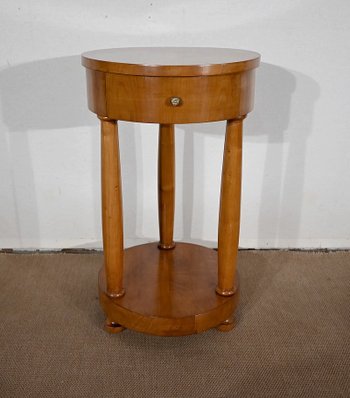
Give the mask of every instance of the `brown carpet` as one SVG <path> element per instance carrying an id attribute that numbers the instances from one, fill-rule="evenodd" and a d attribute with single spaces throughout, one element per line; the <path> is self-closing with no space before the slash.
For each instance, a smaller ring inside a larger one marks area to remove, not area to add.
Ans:
<path id="1" fill-rule="evenodd" d="M 208 397 L 350 397 L 350 252 L 316 253 L 265 251 L 241 251 L 239 261 L 241 297 L 236 328 L 230 334 L 213 331 L 187 337 L 166 338 L 143 335 L 128 330 L 118 335 L 109 335 L 100 328 L 104 318 L 98 306 L 96 280 L 102 258 L 101 254 L 0 254 L 0 397 L 154 397 L 169 398 Z"/>

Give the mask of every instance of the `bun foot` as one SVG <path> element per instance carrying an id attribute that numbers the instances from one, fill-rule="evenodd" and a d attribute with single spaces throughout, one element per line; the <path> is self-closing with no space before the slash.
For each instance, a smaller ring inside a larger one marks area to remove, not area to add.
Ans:
<path id="1" fill-rule="evenodd" d="M 105 322 L 104 326 L 104 330 L 109 333 L 114 334 L 120 333 L 125 330 L 125 327 L 115 322 L 113 322 L 108 319 Z"/>
<path id="2" fill-rule="evenodd" d="M 227 332 L 231 331 L 234 327 L 235 326 L 234 319 L 235 318 L 231 317 L 230 318 L 224 321 L 218 326 L 217 325 L 217 330 L 221 332 Z"/>

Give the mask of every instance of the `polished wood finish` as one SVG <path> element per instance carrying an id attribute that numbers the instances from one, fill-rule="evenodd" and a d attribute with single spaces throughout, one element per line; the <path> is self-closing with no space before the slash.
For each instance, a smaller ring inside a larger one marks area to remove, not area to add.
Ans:
<path id="1" fill-rule="evenodd" d="M 99 279 L 100 301 L 107 318 L 105 330 L 111 333 L 118 333 L 127 328 L 146 333 L 164 336 L 177 336 L 201 332 L 214 327 L 221 331 L 229 331 L 234 327 L 233 313 L 238 301 L 236 273 L 240 215 L 242 136 L 242 119 L 253 109 L 255 73 L 260 57 L 257 53 L 240 50 L 200 48 L 127 48 L 95 51 L 83 54 L 82 63 L 86 67 L 89 109 L 101 117 L 102 133 L 102 206 L 105 265 L 101 271 Z M 175 195 L 175 157 L 174 124 L 216 121 L 227 120 L 221 187 L 217 252 L 200 246 L 173 242 Z M 159 123 L 158 193 L 159 227 L 160 241 L 123 250 L 122 209 L 121 186 L 118 140 L 117 120 Z"/>
<path id="2" fill-rule="evenodd" d="M 121 74 L 145 76 L 161 76 L 165 77 L 173 76 L 177 77 L 184 76 L 199 76 L 222 75 L 242 72 L 256 68 L 259 64 L 260 60 L 260 54 L 250 51 L 224 48 L 188 47 L 149 47 L 133 48 L 120 48 L 90 51 L 82 54 L 82 64 L 89 69 L 116 74 Z"/>
<path id="3" fill-rule="evenodd" d="M 225 296 L 233 295 L 236 291 L 235 278 L 239 238 L 240 218 L 241 177 L 242 151 L 242 119 L 227 121 L 221 184 L 218 241 L 218 285 L 216 290 L 218 294 Z"/>
<path id="4" fill-rule="evenodd" d="M 157 243 L 151 243 L 130 248 L 125 250 L 125 284 L 126 294 L 122 298 L 110 299 L 106 291 L 106 281 L 104 269 L 100 272 L 99 286 L 100 292 L 100 302 L 109 319 L 127 328 L 146 333 L 164 336 L 177 336 L 198 333 L 217 326 L 229 319 L 238 302 L 238 294 L 228 297 L 223 297 L 216 294 L 215 289 L 217 282 L 217 254 L 215 250 L 196 245 L 178 242 L 174 250 L 159 250 Z"/>
<path id="5" fill-rule="evenodd" d="M 174 125 L 163 125 L 161 124 L 159 129 L 158 164 L 158 204 L 159 226 L 159 233 L 160 237 L 159 248 L 164 249 L 170 249 L 174 248 L 175 244 L 173 240 L 175 201 L 175 154 L 174 131 Z"/>
<path id="6" fill-rule="evenodd" d="M 106 94 L 106 75 L 103 73 L 98 71 L 87 69 L 86 72 L 86 76 L 88 91 L 88 105 L 89 109 L 101 117 L 107 117 Z"/>
<path id="7" fill-rule="evenodd" d="M 217 330 L 221 332 L 227 332 L 231 331 L 234 327 L 235 325 L 234 316 L 232 316 L 223 322 L 218 326 L 217 325 Z"/>
<path id="8" fill-rule="evenodd" d="M 123 247 L 123 228 L 122 205 L 122 195 L 121 178 L 118 133 L 116 122 L 106 118 L 101 118 L 101 175 L 102 197 L 102 214 L 104 261 L 104 266 L 107 279 L 107 292 L 110 297 L 119 297 L 125 294 L 123 287 L 123 258 L 124 254 Z"/>
<path id="9" fill-rule="evenodd" d="M 255 73 L 253 69 L 240 74 L 220 75 L 216 76 L 178 77 L 157 77 L 110 74 L 106 73 L 106 97 L 102 102 L 106 101 L 106 110 L 108 117 L 118 120 L 130 120 L 138 122 L 169 124 L 176 124 L 228 120 L 246 114 L 252 110 L 254 95 L 254 85 Z M 170 99 L 174 97 L 179 97 L 182 102 L 177 106 L 173 106 Z M 90 108 L 96 114 L 98 109 Z M 92 92 L 89 96 L 94 95 Z"/>
<path id="10" fill-rule="evenodd" d="M 111 334 L 117 334 L 123 332 L 126 328 L 121 325 L 111 321 L 107 318 L 104 324 L 104 330 L 107 332 Z"/>

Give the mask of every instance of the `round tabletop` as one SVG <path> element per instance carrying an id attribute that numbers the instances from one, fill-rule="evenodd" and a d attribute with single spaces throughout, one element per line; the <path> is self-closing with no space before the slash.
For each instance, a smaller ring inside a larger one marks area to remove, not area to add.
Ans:
<path id="1" fill-rule="evenodd" d="M 195 76 L 228 74 L 246 71 L 258 67 L 260 60 L 260 55 L 255 52 L 243 50 L 223 48 L 193 47 L 132 47 L 128 48 L 117 48 L 98 50 L 82 53 L 82 64 L 87 68 L 99 71 L 111 73 L 132 75 L 155 76 Z"/>

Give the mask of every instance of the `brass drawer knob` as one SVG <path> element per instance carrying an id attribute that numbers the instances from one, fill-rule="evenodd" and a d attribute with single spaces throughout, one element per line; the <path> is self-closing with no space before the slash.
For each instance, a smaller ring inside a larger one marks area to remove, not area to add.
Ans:
<path id="1" fill-rule="evenodd" d="M 182 102 L 182 99 L 179 97 L 171 97 L 170 100 L 171 105 L 177 107 L 175 106 L 179 106 Z"/>

